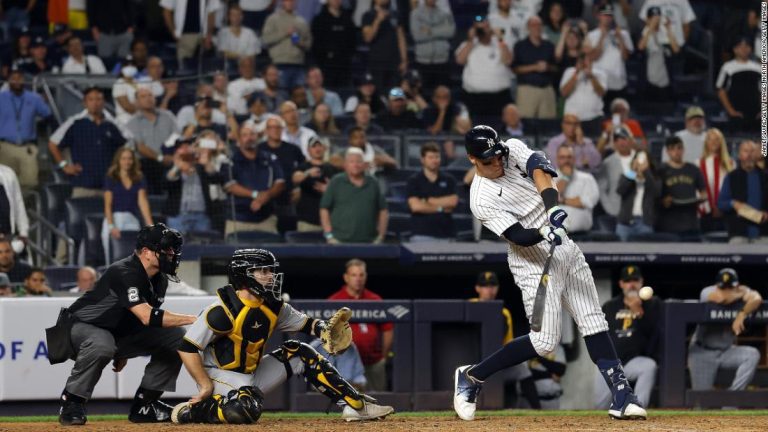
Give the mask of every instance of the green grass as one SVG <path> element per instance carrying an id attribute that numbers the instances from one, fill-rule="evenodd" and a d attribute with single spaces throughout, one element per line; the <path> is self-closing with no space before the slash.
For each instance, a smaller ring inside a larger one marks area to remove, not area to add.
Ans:
<path id="1" fill-rule="evenodd" d="M 570 410 L 548 411 L 520 410 L 499 410 L 497 411 L 478 411 L 477 416 L 481 417 L 485 416 L 492 417 L 508 416 L 513 417 L 536 416 L 606 416 L 606 410 Z M 714 410 L 706 411 L 684 410 L 660 410 L 654 409 L 649 412 L 651 417 L 682 416 L 768 416 L 768 410 Z M 268 419 L 319 419 L 334 418 L 338 413 L 327 414 L 314 412 L 310 413 L 267 412 L 261 417 Z M 0 418 L 0 423 L 57 422 L 57 416 L 9 416 Z M 403 418 L 446 417 L 456 416 L 453 411 L 447 410 L 444 411 L 404 412 L 395 414 Z M 127 420 L 127 415 L 92 415 L 88 417 L 89 422 Z"/>

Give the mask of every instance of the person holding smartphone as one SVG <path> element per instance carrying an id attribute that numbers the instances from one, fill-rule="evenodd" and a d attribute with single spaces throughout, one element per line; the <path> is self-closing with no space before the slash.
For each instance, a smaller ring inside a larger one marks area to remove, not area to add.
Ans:
<path id="1" fill-rule="evenodd" d="M 629 169 L 625 170 L 619 180 L 617 190 L 621 198 L 621 203 L 616 226 L 616 233 L 622 241 L 628 241 L 632 235 L 650 234 L 654 232 L 654 226 L 657 216 L 657 203 L 661 190 L 660 184 L 652 168 L 651 162 L 645 151 L 638 151 L 631 162 Z"/>
<path id="2" fill-rule="evenodd" d="M 606 104 L 615 98 L 622 95 L 627 85 L 627 76 L 625 63 L 634 49 L 629 32 L 617 25 L 614 19 L 614 9 L 612 3 L 605 3 L 599 8 L 598 27 L 588 33 L 585 42 L 585 50 L 595 67 L 605 72 L 607 80 L 607 85 L 603 97 Z"/>

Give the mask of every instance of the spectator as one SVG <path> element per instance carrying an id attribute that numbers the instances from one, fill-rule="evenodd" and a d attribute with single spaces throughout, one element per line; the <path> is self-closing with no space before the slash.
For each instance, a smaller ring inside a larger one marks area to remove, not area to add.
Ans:
<path id="1" fill-rule="evenodd" d="M 39 36 L 34 38 L 30 46 L 30 57 L 25 59 L 19 59 L 14 65 L 26 74 L 36 76 L 42 73 L 50 72 L 51 73 L 59 73 L 59 68 L 55 62 L 48 58 L 48 49 L 43 38 Z"/>
<path id="2" fill-rule="evenodd" d="M 660 186 L 654 173 L 647 155 L 644 151 L 639 151 L 632 160 L 629 170 L 624 172 L 621 176 L 616 190 L 621 197 L 620 210 L 617 219 L 616 233 L 622 241 L 628 241 L 632 235 L 653 233 L 657 214 L 656 203 L 660 194 Z"/>
<path id="3" fill-rule="evenodd" d="M 0 273 L 0 299 L 4 298 L 13 297 L 13 293 L 10 280 L 8 276 L 4 273 Z"/>
<path id="4" fill-rule="evenodd" d="M 411 242 L 437 241 L 453 240 L 456 234 L 452 214 L 458 203 L 458 196 L 456 192 L 456 181 L 450 175 L 440 172 L 440 165 L 441 161 L 440 148 L 434 143 L 429 142 L 421 146 L 421 159 L 422 171 L 414 174 L 408 179 L 407 186 L 408 206 L 411 213 L 411 225 L 412 231 Z"/>
<path id="5" fill-rule="evenodd" d="M 620 180 L 624 173 L 629 171 L 633 160 L 635 156 L 634 141 L 628 130 L 623 127 L 619 127 L 612 131 L 612 138 L 615 151 L 607 157 L 600 166 L 597 176 L 598 184 L 600 192 L 600 202 L 603 209 L 606 213 L 614 218 L 618 216 L 621 206 L 622 199 L 617 191 Z"/>
<path id="6" fill-rule="evenodd" d="M 275 155 L 285 177 L 285 189 L 282 194 L 275 197 L 275 212 L 278 217 L 278 228 L 280 232 L 291 231 L 296 229 L 295 209 L 292 204 L 291 198 L 294 187 L 291 175 L 306 159 L 304 153 L 308 148 L 308 142 L 314 135 L 314 131 L 307 139 L 307 144 L 303 152 L 299 146 L 287 141 L 286 136 L 295 139 L 297 135 L 290 130 L 294 120 L 290 118 L 295 115 L 295 107 L 290 111 L 292 102 L 285 102 L 281 108 L 284 118 L 291 119 L 291 124 L 276 116 L 268 117 L 265 124 L 265 139 L 259 148 Z M 299 126 L 295 123 L 300 130 L 299 135 L 303 134 L 303 129 L 307 129 Z"/>
<path id="7" fill-rule="evenodd" d="M 604 132 L 600 138 L 597 146 L 602 155 L 606 154 L 608 150 L 614 150 L 610 142 L 610 133 L 616 128 L 621 126 L 627 129 L 631 132 L 632 136 L 641 141 L 645 146 L 646 140 L 641 124 L 636 119 L 630 118 L 630 106 L 626 99 L 620 98 L 616 98 L 611 101 L 610 108 L 611 118 L 603 121 L 602 127 Z"/>
<path id="8" fill-rule="evenodd" d="M 8 77 L 11 69 L 16 68 L 18 69 L 18 65 L 28 61 L 31 59 L 31 52 L 30 48 L 32 41 L 32 35 L 28 28 L 24 27 L 21 31 L 16 39 L 13 43 L 12 49 L 3 54 L 0 60 L 0 69 L 2 77 Z"/>
<path id="9" fill-rule="evenodd" d="M 734 58 L 723 64 L 718 75 L 716 85 L 718 97 L 729 117 L 731 129 L 735 131 L 757 131 L 760 121 L 760 92 L 756 90 L 760 86 L 761 74 L 761 69 L 759 64 L 751 58 L 751 47 L 749 38 L 743 37 L 737 41 L 733 48 Z"/>
<path id="10" fill-rule="evenodd" d="M 373 0 L 374 7 L 364 14 L 362 18 L 362 34 L 363 42 L 368 45 L 369 49 L 367 68 L 372 74 L 373 81 L 378 88 L 388 88 L 396 83 L 398 77 L 408 69 L 408 59 L 405 32 L 400 19 L 390 8 L 390 0 Z M 396 58 L 400 61 L 395 68 Z"/>
<path id="11" fill-rule="evenodd" d="M 275 64 L 269 64 L 264 69 L 263 76 L 265 87 L 263 91 L 264 96 L 267 98 L 267 105 L 270 112 L 277 112 L 279 108 L 284 101 L 288 100 L 288 96 L 280 88 L 280 72 Z"/>
<path id="12" fill-rule="evenodd" d="M 124 63 L 120 71 L 121 77 L 113 84 L 112 91 L 112 97 L 115 103 L 116 121 L 122 126 L 126 126 L 133 115 L 137 112 L 136 99 L 136 93 L 138 84 L 135 78 L 138 72 L 137 68 L 133 63 L 131 58 L 127 58 Z"/>
<path id="13" fill-rule="evenodd" d="M 255 59 L 251 56 L 241 57 L 238 61 L 238 69 L 240 77 L 229 83 L 227 87 L 227 93 L 228 97 L 227 104 L 227 108 L 235 115 L 245 115 L 248 111 L 246 104 L 247 99 L 253 92 L 266 90 L 266 85 L 263 79 L 256 77 L 255 70 Z"/>
<path id="14" fill-rule="evenodd" d="M 215 71 L 213 77 L 211 85 L 213 90 L 213 94 L 212 95 L 213 99 L 223 104 L 226 104 L 229 98 L 229 84 L 230 84 L 228 75 L 222 71 Z"/>
<path id="15" fill-rule="evenodd" d="M 342 7 L 343 0 L 328 0 L 320 12 L 311 23 L 311 30 L 313 42 L 313 56 L 326 79 L 326 84 L 333 88 L 350 86 L 350 77 L 351 61 L 356 49 L 357 31 L 349 10 Z"/>
<path id="16" fill-rule="evenodd" d="M 570 67 L 565 70 L 559 85 L 560 91 L 565 100 L 564 112 L 575 114 L 581 122 L 585 133 L 592 136 L 599 135 L 603 113 L 603 98 L 605 94 L 607 82 L 606 74 L 603 70 L 593 67 L 592 62 L 588 56 L 581 55 L 575 67 Z"/>
<path id="17" fill-rule="evenodd" d="M 224 112 L 226 109 L 226 104 L 218 103 L 213 103 L 213 89 L 211 85 L 203 82 L 198 84 L 195 93 L 195 103 L 182 107 L 177 113 L 177 125 L 179 130 L 184 130 L 189 124 L 196 124 L 195 113 L 197 103 L 210 99 L 212 100 L 212 122 L 219 124 L 227 124 L 227 116 Z M 221 110 L 223 106 L 224 111 Z"/>
<path id="18" fill-rule="evenodd" d="M 365 369 L 365 373 L 368 383 L 368 389 L 374 391 L 385 391 L 387 379 L 386 368 L 386 360 L 391 349 L 394 337 L 394 327 L 392 323 L 351 323 L 353 338 L 358 349 Z M 367 267 L 364 261 L 357 259 L 352 259 L 346 263 L 346 270 L 343 277 L 345 284 L 340 290 L 328 297 L 329 300 L 355 300 L 382 301 L 381 297 L 366 287 L 367 277 Z"/>
<path id="19" fill-rule="evenodd" d="M 326 240 L 329 244 L 346 243 L 369 243 L 378 244 L 384 241 L 388 220 L 388 213 L 385 200 L 376 180 L 365 173 L 364 156 L 363 151 L 358 148 L 348 148 L 345 154 L 344 165 L 344 172 L 333 177 L 329 183 L 320 203 L 320 218 Z M 364 364 L 371 365 L 370 361 L 366 361 L 366 352 L 360 352 L 364 358 Z"/>
<path id="20" fill-rule="evenodd" d="M 15 258 L 17 253 L 13 248 L 11 239 L 7 237 L 0 237 L 0 272 L 5 273 L 13 284 L 22 283 L 31 271 L 31 266 L 25 262 Z"/>
<path id="21" fill-rule="evenodd" d="M 706 196 L 705 185 L 702 174 L 696 165 L 683 161 L 684 147 L 682 140 L 678 137 L 673 136 L 666 139 L 665 146 L 669 161 L 664 163 L 659 171 L 659 179 L 661 183 L 661 207 L 658 220 L 658 231 L 678 234 L 683 239 L 698 238 L 700 230 L 698 211 L 698 207 L 701 202 L 700 198 Z"/>
<path id="22" fill-rule="evenodd" d="M 686 162 L 697 163 L 698 159 L 703 152 L 706 130 L 705 115 L 703 110 L 697 106 L 691 106 L 686 110 L 685 117 L 685 129 L 676 132 L 675 135 L 682 139 L 684 146 L 687 150 L 684 159 Z M 667 162 L 668 155 L 666 153 L 662 155 L 662 161 Z"/>
<path id="23" fill-rule="evenodd" d="M 338 135 L 340 132 L 335 122 L 333 115 L 329 106 L 323 103 L 319 103 L 315 107 L 312 114 L 312 118 L 309 123 L 306 124 L 307 127 L 313 130 L 320 135 Z"/>
<path id="24" fill-rule="evenodd" d="M 72 32 L 66 24 L 54 24 L 51 36 L 52 38 L 47 46 L 50 61 L 54 64 L 58 65 L 62 64 L 67 54 L 67 43 L 69 38 L 73 36 Z M 45 40 L 40 37 L 41 42 Z"/>
<path id="25" fill-rule="evenodd" d="M 289 101 L 293 102 L 297 107 L 298 113 L 299 124 L 306 124 L 311 120 L 312 112 L 309 105 L 306 87 L 300 86 L 295 86 L 290 92 L 290 96 Z"/>
<path id="26" fill-rule="evenodd" d="M 112 161 L 115 151 L 127 142 L 121 130 L 111 118 L 105 117 L 104 108 L 104 96 L 100 89 L 92 87 L 84 91 L 84 101 L 85 110 L 68 118 L 51 136 L 48 146 L 53 162 L 69 179 L 73 186 L 72 198 L 103 196 L 104 176 Z M 62 157 L 62 149 L 70 149 L 71 162 Z"/>
<path id="27" fill-rule="evenodd" d="M 603 88 L 605 92 L 605 100 L 610 101 L 624 94 L 627 83 L 627 76 L 625 63 L 634 49 L 629 32 L 621 27 L 614 19 L 614 8 L 612 3 L 606 1 L 599 7 L 598 27 L 587 34 L 585 50 L 596 69 L 600 69 L 607 76 Z"/>
<path id="28" fill-rule="evenodd" d="M 306 77 L 306 82 L 308 91 L 307 96 L 309 106 L 313 108 L 317 105 L 323 103 L 329 107 L 333 116 L 339 116 L 344 114 L 344 109 L 341 99 L 338 94 L 323 87 L 323 73 L 319 67 L 310 67 L 307 72 Z"/>
<path id="29" fill-rule="evenodd" d="M 495 2 L 497 6 L 495 10 L 489 6 L 488 20 L 493 31 L 502 38 L 507 46 L 512 49 L 517 42 L 526 38 L 528 34 L 527 27 L 527 23 L 528 19 L 537 13 L 523 6 L 524 1 L 516 0 L 500 0 Z"/>
<path id="30" fill-rule="evenodd" d="M 560 83 L 565 70 L 576 65 L 580 57 L 584 51 L 584 40 L 586 25 L 583 21 L 569 20 L 563 25 L 563 33 L 559 39 L 555 49 L 555 58 L 556 72 L 554 78 L 554 82 Z"/>
<path id="31" fill-rule="evenodd" d="M 599 191 L 597 183 L 592 174 L 574 168 L 574 154 L 573 147 L 567 144 L 559 146 L 556 152 L 556 157 L 558 168 L 557 172 L 556 185 L 560 195 L 559 201 L 561 206 L 568 214 L 565 224 L 569 233 L 589 231 L 592 227 L 592 213 L 599 200 Z"/>
<path id="32" fill-rule="evenodd" d="M 561 127 L 562 133 L 549 140 L 546 146 L 546 153 L 549 159 L 554 162 L 554 166 L 557 168 L 556 156 L 557 150 L 561 145 L 567 144 L 573 146 L 574 158 L 574 168 L 589 172 L 596 172 L 601 162 L 601 157 L 594 144 L 590 138 L 586 137 L 581 127 L 580 122 L 577 116 L 573 114 L 566 113 L 563 117 Z"/>
<path id="33" fill-rule="evenodd" d="M 97 272 L 93 267 L 89 266 L 84 266 L 79 269 L 76 275 L 76 286 L 69 289 L 69 293 L 75 293 L 82 294 L 89 291 L 92 291 L 99 276 Z"/>
<path id="34" fill-rule="evenodd" d="M 317 137 L 310 138 L 308 151 L 309 155 L 308 159 L 299 165 L 292 175 L 293 184 L 297 185 L 300 190 L 300 197 L 296 205 L 296 211 L 298 222 L 297 230 L 301 232 L 312 231 L 322 231 L 319 214 L 321 199 L 330 179 L 341 171 L 337 168 L 324 160 L 329 146 L 321 139 Z"/>
<path id="35" fill-rule="evenodd" d="M 436 87 L 432 95 L 432 104 L 423 111 L 423 120 L 429 132 L 434 135 L 439 134 L 447 134 L 452 132 L 454 128 L 454 124 L 458 117 L 467 116 L 467 114 L 459 104 L 453 102 L 450 89 L 445 86 L 441 85 Z"/>
<path id="36" fill-rule="evenodd" d="M 66 44 L 68 56 L 62 64 L 61 73 L 66 74 L 106 74 L 107 72 L 102 60 L 97 56 L 85 54 L 81 39 L 77 36 L 73 36 L 68 39 Z"/>
<path id="37" fill-rule="evenodd" d="M 172 158 L 163 154 L 162 149 L 168 140 L 177 132 L 176 119 L 171 112 L 161 108 L 157 108 L 155 99 L 150 88 L 140 86 L 136 91 L 136 103 L 137 111 L 128 122 L 127 127 L 133 137 L 137 152 L 141 157 L 142 170 L 146 176 L 149 194 L 159 194 L 163 192 L 162 179 L 165 168 L 172 163 Z"/>
<path id="38" fill-rule="evenodd" d="M 509 68 L 513 60 L 512 52 L 503 40 L 494 33 L 486 19 L 482 18 L 475 21 L 469 30 L 467 39 L 455 50 L 455 60 L 458 65 L 463 66 L 462 77 L 463 100 L 472 116 L 488 116 L 497 115 L 504 105 L 510 101 L 510 86 L 512 75 Z"/>
<path id="39" fill-rule="evenodd" d="M 517 96 L 516 101 L 520 107 L 522 118 L 540 118 L 547 119 L 556 117 L 555 93 L 552 83 L 551 73 L 555 70 L 554 44 L 542 39 L 542 20 L 537 16 L 533 16 L 528 19 L 527 26 L 529 34 L 527 38 L 516 43 L 514 47 L 514 57 L 513 70 L 518 78 Z"/>
<path id="40" fill-rule="evenodd" d="M 218 180 L 218 169 L 216 162 L 216 156 L 221 152 L 220 148 L 225 145 L 209 135 L 203 134 L 197 139 L 193 145 L 183 144 L 175 152 L 173 158 L 173 166 L 165 177 L 165 185 L 168 195 L 163 213 L 168 216 L 167 225 L 183 233 L 206 231 L 210 231 L 218 220 L 218 216 L 222 213 L 211 192 L 211 187 Z"/>
<path id="41" fill-rule="evenodd" d="M 202 3 L 196 2 L 189 3 L 184 0 L 160 0 L 160 5 L 162 9 L 164 22 L 169 32 L 176 42 L 176 50 L 179 66 L 183 68 L 183 60 L 194 56 L 196 51 L 201 43 L 204 50 L 210 50 L 213 46 L 213 33 L 215 29 L 215 15 L 221 7 L 220 0 L 212 0 Z M 200 7 L 187 7 L 191 5 L 197 5 Z"/>
<path id="42" fill-rule="evenodd" d="M 563 31 L 568 20 L 568 18 L 565 14 L 562 5 L 559 1 L 554 1 L 549 4 L 548 9 L 545 14 L 542 14 L 542 18 L 544 26 L 543 31 L 543 38 L 549 41 L 556 46 L 558 46 L 561 36 L 568 33 Z"/>
<path id="43" fill-rule="evenodd" d="M 386 108 L 386 100 L 380 95 L 374 82 L 372 74 L 366 72 L 359 81 L 356 93 L 348 98 L 345 104 L 345 112 L 354 112 L 358 104 L 365 103 L 369 105 L 370 110 L 374 115 L 383 112 Z"/>
<path id="44" fill-rule="evenodd" d="M 261 32 L 265 21 L 273 11 L 277 0 L 239 0 L 239 4 L 243 11 L 243 24 L 258 34 Z"/>
<path id="45" fill-rule="evenodd" d="M 745 329 L 744 322 L 747 316 L 759 308 L 763 299 L 759 293 L 740 283 L 736 270 L 729 268 L 723 268 L 718 273 L 715 285 L 706 287 L 701 291 L 699 301 L 724 306 L 743 301 L 744 305 L 730 325 L 711 323 L 697 325 L 689 346 L 688 365 L 691 376 L 691 388 L 695 391 L 712 390 L 719 369 L 735 369 L 735 375 L 728 390 L 744 390 L 752 380 L 761 356 L 759 351 L 751 346 L 736 346 L 735 340 Z"/>
<path id="46" fill-rule="evenodd" d="M 638 43 L 638 51 L 645 51 L 646 63 L 646 76 L 648 97 L 652 100 L 668 100 L 672 75 L 679 71 L 676 70 L 683 42 L 676 36 L 669 16 L 664 16 L 662 25 L 662 11 L 658 6 L 647 8 L 647 13 L 640 16 L 647 16 L 646 23 Z"/>
<path id="47" fill-rule="evenodd" d="M 377 171 L 381 170 L 397 168 L 397 162 L 380 147 L 369 143 L 365 131 L 361 128 L 353 127 L 348 134 L 348 143 L 349 147 L 355 147 L 361 150 L 364 156 L 363 159 L 365 169 L 371 176 L 375 175 Z M 341 155 L 335 155 L 331 157 L 331 163 L 341 168 L 344 168 L 344 157 Z"/>
<path id="48" fill-rule="evenodd" d="M 139 72 L 136 76 L 137 79 L 141 79 L 146 78 L 148 71 L 148 63 L 149 59 L 147 43 L 145 39 L 136 37 L 130 42 L 130 52 L 129 54 L 137 68 Z M 122 67 L 122 60 L 115 64 L 111 72 L 114 75 L 119 75 Z M 124 59 L 129 56 L 127 54 L 126 56 L 120 57 L 120 59 Z"/>
<path id="49" fill-rule="evenodd" d="M 33 10 L 37 0 L 7 0 L 2 2 L 2 9 L 4 21 L 4 35 L 6 39 L 10 39 L 9 31 L 14 32 L 22 30 L 30 25 L 30 14 Z"/>
<path id="50" fill-rule="evenodd" d="M 135 18 L 134 2 L 130 0 L 119 0 L 106 2 L 95 0 L 86 0 L 86 9 L 93 39 L 97 45 L 97 55 L 102 58 L 123 58 L 127 56 L 134 36 Z"/>
<path id="51" fill-rule="evenodd" d="M 234 197 L 235 212 L 234 218 L 226 221 L 225 230 L 225 236 L 240 231 L 251 231 L 256 230 L 277 233 L 277 218 L 274 214 L 274 207 L 273 200 L 285 190 L 285 177 L 281 166 L 276 156 L 259 147 L 253 130 L 248 127 L 242 126 L 239 134 L 238 149 L 234 154 L 231 163 L 221 167 L 221 177 L 226 180 L 224 184 L 224 189 Z"/>
<path id="52" fill-rule="evenodd" d="M 422 124 L 416 116 L 413 111 L 407 110 L 406 96 L 401 87 L 393 87 L 389 93 L 389 104 L 386 112 L 380 115 L 377 122 L 388 132 L 395 130 L 422 129 Z"/>
<path id="53" fill-rule="evenodd" d="M 16 236 L 25 241 L 28 237 L 29 231 L 29 222 L 21 188 L 16 173 L 7 166 L 0 164 L 0 235 L 11 237 Z"/>
<path id="54" fill-rule="evenodd" d="M 244 57 L 251 57 L 261 53 L 261 42 L 255 32 L 251 29 L 247 27 L 243 27 L 243 12 L 239 4 L 233 4 L 229 6 L 228 15 L 228 26 L 220 29 L 217 34 L 216 43 L 216 48 L 226 59 L 238 59 Z"/>
<path id="55" fill-rule="evenodd" d="M 524 136 L 524 125 L 520 117 L 519 110 L 515 104 L 510 103 L 505 106 L 502 112 L 502 124 L 500 128 L 498 128 L 499 132 L 502 137 L 513 138 L 518 138 Z"/>
<path id="56" fill-rule="evenodd" d="M 716 128 L 710 128 L 706 134 L 704 149 L 702 156 L 699 160 L 699 167 L 703 176 L 706 192 L 706 199 L 699 208 L 701 227 L 704 232 L 725 230 L 723 215 L 717 205 L 724 180 L 727 174 L 735 168 L 729 153 L 725 138 L 720 130 Z"/>
<path id="57" fill-rule="evenodd" d="M 647 23 L 648 11 L 654 7 L 658 8 L 661 16 L 664 17 L 664 26 L 669 25 L 674 38 L 681 47 L 686 43 L 690 34 L 691 24 L 696 18 L 688 0 L 648 0 L 643 3 L 638 14 L 639 18 Z M 663 44 L 668 44 L 669 40 L 663 34 L 659 41 Z"/>
<path id="58" fill-rule="evenodd" d="M 416 66 L 424 80 L 425 89 L 430 90 L 439 85 L 448 85 L 450 70 L 449 60 L 450 54 L 450 43 L 456 31 L 453 15 L 450 10 L 446 11 L 437 7 L 437 0 L 425 0 L 423 4 L 413 9 L 410 14 L 410 32 L 415 44 L 414 49 Z"/>
<path id="59" fill-rule="evenodd" d="M 281 104 L 280 109 L 280 115 L 282 119 L 282 141 L 293 145 L 300 149 L 304 157 L 308 156 L 308 144 L 310 139 L 317 135 L 314 130 L 304 126 L 301 126 L 298 108 L 294 102 L 286 101 Z M 293 173 L 293 168 L 289 171 L 283 172 Z"/>
<path id="60" fill-rule="evenodd" d="M 640 403 L 647 407 L 655 384 L 661 331 L 660 324 L 662 317 L 662 304 L 657 296 L 647 300 L 641 300 L 638 293 L 643 284 L 643 277 L 639 267 L 635 265 L 628 265 L 622 268 L 619 283 L 622 293 L 606 302 L 602 308 L 609 326 L 609 333 L 619 359 L 621 360 L 626 378 L 635 383 L 634 389 Z M 611 395 L 603 384 L 604 380 L 600 374 L 595 374 L 595 409 L 606 409 L 610 404 Z"/>
<path id="61" fill-rule="evenodd" d="M 23 287 L 23 291 L 17 295 L 21 297 L 27 296 L 36 297 L 50 297 L 52 293 L 51 288 L 47 285 L 44 270 L 40 268 L 32 268 L 27 276 L 24 280 Z"/>
<path id="62" fill-rule="evenodd" d="M 183 138 L 190 138 L 206 130 L 210 130 L 216 133 L 219 140 L 224 140 L 230 138 L 236 139 L 237 127 L 237 123 L 232 115 L 226 115 L 227 125 L 222 124 L 214 121 L 214 114 L 215 110 L 221 108 L 221 104 L 209 97 L 204 97 L 198 99 L 194 107 L 194 118 L 191 123 L 187 124 L 182 131 Z"/>
<path id="63" fill-rule="evenodd" d="M 151 56 L 146 62 L 146 66 L 145 73 L 141 72 L 140 67 L 135 58 L 132 60 L 140 72 L 133 77 L 143 83 L 148 83 L 155 98 L 157 98 L 159 103 L 159 107 L 163 109 L 169 109 L 171 102 L 178 94 L 179 82 L 174 80 L 163 81 L 164 67 L 162 59 L 156 56 Z"/>
<path id="64" fill-rule="evenodd" d="M 359 351 L 353 341 L 348 348 L 341 353 L 330 355 L 323 347 L 323 343 L 321 339 L 314 339 L 310 344 L 314 349 L 334 366 L 338 372 L 340 376 L 344 377 L 349 383 L 359 391 L 363 391 L 367 389 L 367 379 L 365 375 L 365 369 Z"/>
<path id="65" fill-rule="evenodd" d="M 111 256 L 110 247 L 110 238 L 120 239 L 122 231 L 139 231 L 142 226 L 137 216 L 141 215 L 144 225 L 153 225 L 152 216 L 147 197 L 147 182 L 141 171 L 138 159 L 132 149 L 124 147 L 117 151 L 107 172 L 104 184 L 104 213 L 105 217 L 102 232 L 102 239 L 106 264 L 122 258 Z"/>
<path id="66" fill-rule="evenodd" d="M 768 175 L 756 167 L 757 154 L 758 150 L 757 145 L 753 141 L 745 140 L 740 144 L 738 154 L 739 166 L 727 175 L 724 181 L 717 202 L 719 210 L 723 213 L 730 244 L 757 243 L 763 244 L 768 243 L 768 199 Z"/>
<path id="67" fill-rule="evenodd" d="M 312 43 L 312 35 L 306 20 L 294 13 L 295 0 L 282 0 L 280 7 L 266 19 L 262 33 L 262 41 L 269 51 L 270 58 L 280 71 L 280 87 L 284 89 L 290 89 L 298 85 L 304 85 L 304 67 L 306 53 L 310 50 Z"/>
<path id="68" fill-rule="evenodd" d="M 406 106 L 409 111 L 413 111 L 417 116 L 421 115 L 423 110 L 427 108 L 428 104 L 422 95 L 422 82 L 421 77 L 418 71 L 414 69 L 410 69 L 401 78 L 399 86 L 404 92 L 406 99 Z"/>
<path id="69" fill-rule="evenodd" d="M 40 95 L 24 88 L 24 75 L 22 71 L 15 68 L 11 71 L 8 81 L 8 90 L 0 92 L 0 164 L 5 165 L 12 169 L 19 178 L 18 182 L 24 190 L 37 188 L 39 170 L 37 157 L 38 151 L 36 117 L 46 118 L 51 115 L 51 110 Z"/>
<path id="70" fill-rule="evenodd" d="M 253 92 L 249 98 L 248 107 L 250 115 L 242 124 L 249 126 L 260 137 L 264 132 L 267 118 L 272 115 L 268 111 L 267 103 L 268 103 L 267 97 L 262 92 Z"/>

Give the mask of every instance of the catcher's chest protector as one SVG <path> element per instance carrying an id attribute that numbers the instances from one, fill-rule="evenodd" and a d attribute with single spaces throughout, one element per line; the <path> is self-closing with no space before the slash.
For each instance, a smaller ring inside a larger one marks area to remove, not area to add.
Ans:
<path id="1" fill-rule="evenodd" d="M 275 328 L 283 302 L 253 302 L 240 299 L 232 287 L 228 286 L 217 291 L 221 305 L 211 308 L 206 315 L 206 321 L 209 327 L 220 336 L 212 343 L 215 362 L 220 369 L 229 370 L 240 373 L 253 373 L 256 369 L 263 354 L 266 343 Z"/>

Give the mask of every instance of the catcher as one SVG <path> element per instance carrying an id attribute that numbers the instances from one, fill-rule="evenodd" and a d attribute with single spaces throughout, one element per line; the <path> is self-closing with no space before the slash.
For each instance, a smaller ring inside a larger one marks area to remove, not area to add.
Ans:
<path id="1" fill-rule="evenodd" d="M 247 424 L 255 423 L 261 415 L 263 404 L 263 392 L 267 393 L 295 374 L 300 374 L 320 392 L 342 407 L 342 418 L 348 421 L 372 420 L 382 418 L 394 412 L 393 407 L 377 405 L 374 399 L 360 393 L 342 377 L 330 363 L 309 345 L 295 340 L 289 340 L 276 350 L 264 356 L 265 343 L 275 330 L 294 332 L 298 331 L 321 338 L 327 351 L 332 354 L 340 353 L 350 345 L 352 337 L 348 322 L 352 312 L 347 308 L 342 308 L 328 321 L 312 319 L 282 301 L 281 290 L 283 273 L 276 273 L 279 265 L 273 253 L 263 249 L 244 249 L 235 251 L 228 268 L 229 285 L 217 290 L 219 300 L 206 308 L 186 333 L 179 352 L 181 359 L 198 386 L 200 393 L 191 399 L 174 407 L 171 418 L 174 423 L 214 423 Z"/>

